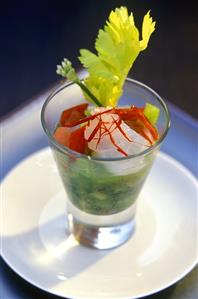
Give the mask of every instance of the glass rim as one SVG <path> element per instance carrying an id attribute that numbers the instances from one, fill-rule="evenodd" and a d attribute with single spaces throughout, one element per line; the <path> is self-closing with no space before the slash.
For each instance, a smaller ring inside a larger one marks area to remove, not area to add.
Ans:
<path id="1" fill-rule="evenodd" d="M 105 158 L 98 157 L 94 157 L 76 152 L 65 146 L 58 143 L 53 136 L 48 128 L 46 123 L 45 120 L 45 111 L 49 102 L 53 99 L 54 96 L 67 87 L 75 84 L 75 83 L 68 81 L 64 84 L 57 88 L 53 91 L 51 93 L 47 98 L 44 103 L 41 110 L 41 121 L 43 129 L 47 136 L 50 141 L 57 149 L 65 154 L 68 154 L 75 157 L 76 158 L 81 158 L 90 160 L 103 162 L 120 161 L 127 160 L 138 157 L 143 156 L 151 152 L 161 144 L 167 134 L 170 127 L 170 115 L 169 110 L 166 104 L 160 95 L 157 93 L 151 88 L 145 84 L 136 80 L 127 77 L 126 82 L 133 83 L 140 86 L 144 88 L 154 95 L 162 106 L 165 112 L 166 118 L 166 126 L 164 132 L 156 142 L 148 148 L 136 154 L 121 157 Z"/>

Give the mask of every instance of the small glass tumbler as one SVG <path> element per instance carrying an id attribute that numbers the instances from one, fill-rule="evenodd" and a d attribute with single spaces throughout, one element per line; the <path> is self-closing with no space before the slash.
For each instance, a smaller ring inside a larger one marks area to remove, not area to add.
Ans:
<path id="1" fill-rule="evenodd" d="M 92 157 L 75 152 L 60 144 L 54 139 L 53 135 L 59 121 L 60 116 L 63 110 L 79 104 L 85 101 L 79 87 L 72 83 L 68 83 L 60 87 L 48 97 L 42 108 L 41 119 L 44 130 L 48 138 L 67 196 L 67 221 L 70 231 L 78 242 L 84 245 L 100 249 L 106 249 L 115 247 L 127 241 L 133 233 L 135 226 L 135 215 L 137 199 L 140 192 L 151 167 L 157 152 L 168 131 L 170 124 L 169 113 L 166 105 L 160 96 L 150 88 L 139 82 L 131 79 L 127 79 L 124 86 L 124 91 L 119 103 L 120 106 L 124 106 L 135 105 L 142 108 L 148 102 L 156 106 L 160 109 L 160 114 L 157 126 L 160 137 L 156 143 L 142 152 L 137 154 L 126 157 L 112 158 L 104 158 Z"/>

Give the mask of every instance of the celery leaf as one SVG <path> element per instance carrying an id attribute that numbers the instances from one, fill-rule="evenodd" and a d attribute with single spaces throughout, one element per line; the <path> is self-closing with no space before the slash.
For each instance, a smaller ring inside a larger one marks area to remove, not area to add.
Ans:
<path id="1" fill-rule="evenodd" d="M 129 15 L 126 7 L 120 7 L 111 12 L 104 28 L 105 29 L 100 29 L 95 44 L 95 48 L 98 54 L 95 54 L 88 50 L 82 49 L 80 51 L 80 55 L 79 59 L 84 66 L 88 70 L 89 76 L 85 78 L 84 83 L 94 96 L 105 106 L 116 106 L 119 99 L 122 94 L 123 86 L 129 71 L 140 52 L 146 49 L 151 35 L 155 28 L 155 22 L 153 22 L 149 12 L 144 16 L 142 28 L 142 40 L 139 39 L 139 32 L 135 25 L 134 19 L 132 13 Z M 86 93 L 85 97 L 90 100 Z"/>

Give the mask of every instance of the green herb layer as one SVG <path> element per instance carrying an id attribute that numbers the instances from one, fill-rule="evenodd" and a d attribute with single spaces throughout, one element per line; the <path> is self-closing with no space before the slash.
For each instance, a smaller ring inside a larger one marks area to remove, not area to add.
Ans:
<path id="1" fill-rule="evenodd" d="M 109 215 L 120 212 L 128 208 L 135 202 L 150 168 L 153 158 L 151 157 L 147 157 L 146 166 L 134 173 L 125 175 L 115 175 L 108 171 L 106 167 L 101 162 L 85 159 L 72 159 L 54 149 L 55 159 L 56 159 L 61 177 L 70 199 L 73 204 L 84 212 L 97 215 Z M 110 162 L 112 163 L 118 163 L 117 162 Z"/>

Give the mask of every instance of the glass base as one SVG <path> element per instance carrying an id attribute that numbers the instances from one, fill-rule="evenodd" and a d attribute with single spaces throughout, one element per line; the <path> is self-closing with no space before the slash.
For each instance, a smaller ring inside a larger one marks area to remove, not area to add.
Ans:
<path id="1" fill-rule="evenodd" d="M 76 219 L 70 214 L 69 217 L 69 224 L 70 230 L 76 240 L 81 244 L 90 247 L 98 249 L 108 249 L 116 247 L 124 243 L 130 238 L 134 231 L 135 227 L 135 222 L 133 217 L 130 221 L 118 225 L 110 226 L 100 226 L 100 227 L 87 224 L 80 222 Z"/>

